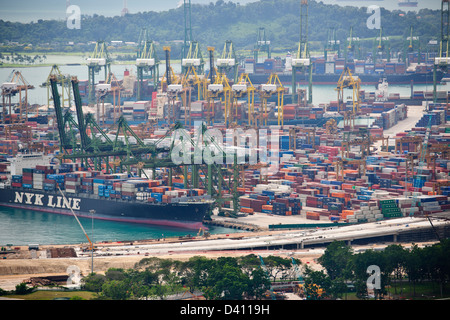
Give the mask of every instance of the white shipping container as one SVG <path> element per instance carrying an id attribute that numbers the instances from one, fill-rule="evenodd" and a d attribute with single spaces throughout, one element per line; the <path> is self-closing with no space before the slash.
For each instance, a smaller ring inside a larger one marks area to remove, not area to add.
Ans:
<path id="1" fill-rule="evenodd" d="M 325 72 L 326 74 L 330 74 L 335 73 L 335 67 L 334 63 L 326 63 L 325 66 Z"/>

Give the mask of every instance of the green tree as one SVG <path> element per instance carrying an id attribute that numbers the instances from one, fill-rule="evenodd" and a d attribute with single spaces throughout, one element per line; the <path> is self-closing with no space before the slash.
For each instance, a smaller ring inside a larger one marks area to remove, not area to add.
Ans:
<path id="1" fill-rule="evenodd" d="M 389 272 L 386 267 L 385 257 L 383 252 L 371 250 L 366 250 L 365 252 L 353 255 L 353 261 L 354 281 L 361 285 L 356 288 L 363 291 L 357 291 L 357 295 L 361 297 L 367 296 L 367 281 L 371 275 L 368 272 L 368 268 L 371 266 L 375 266 L 379 267 L 381 272 L 380 277 L 380 289 L 374 288 L 374 294 L 376 298 L 382 298 L 386 293 L 386 286 L 387 280 L 389 276 Z M 366 284 L 364 286 L 360 284 Z"/>
<path id="2" fill-rule="evenodd" d="M 320 300 L 324 299 L 330 295 L 331 288 L 332 286 L 332 282 L 329 276 L 322 271 L 315 271 L 308 267 L 306 267 L 305 270 L 304 285 L 304 289 L 307 300 Z"/>
<path id="3" fill-rule="evenodd" d="M 129 289 L 129 285 L 128 281 L 122 280 L 124 281 L 112 280 L 107 282 L 102 286 L 102 295 L 110 299 L 115 300 L 125 300 L 129 299 L 131 295 Z"/>
<path id="4" fill-rule="evenodd" d="M 82 278 L 81 282 L 82 284 L 82 288 L 85 290 L 93 292 L 99 293 L 102 291 L 102 287 L 108 279 L 103 275 L 94 273 L 92 273 L 87 276 Z"/>
<path id="5" fill-rule="evenodd" d="M 317 261 L 326 269 L 327 273 L 332 280 L 339 278 L 346 279 L 350 278 L 351 274 L 350 264 L 352 257 L 352 248 L 341 241 L 334 241 L 329 245 L 328 245 L 324 253 Z"/>
<path id="6" fill-rule="evenodd" d="M 242 271 L 235 262 L 227 258 L 219 258 L 210 272 L 204 288 L 204 294 L 207 299 L 214 300 L 241 300 L 249 288 L 249 278 Z"/>
<path id="7" fill-rule="evenodd" d="M 267 275 L 264 270 L 260 267 L 253 270 L 251 274 L 248 282 L 247 295 L 249 299 L 253 299 L 258 300 L 262 299 L 267 291 L 271 289 L 271 283 Z"/>
<path id="8" fill-rule="evenodd" d="M 21 283 L 17 285 L 16 284 L 15 290 L 15 294 L 20 295 L 25 295 L 30 293 L 35 289 L 33 288 L 28 287 L 26 283 Z"/>
<path id="9" fill-rule="evenodd" d="M 405 272 L 406 262 L 408 251 L 404 249 L 402 245 L 389 245 L 383 252 L 385 257 L 386 265 L 386 274 L 392 274 L 394 278 L 394 293 L 397 294 L 396 280 L 401 280 L 406 273 Z M 391 282 L 393 281 L 388 281 Z"/>

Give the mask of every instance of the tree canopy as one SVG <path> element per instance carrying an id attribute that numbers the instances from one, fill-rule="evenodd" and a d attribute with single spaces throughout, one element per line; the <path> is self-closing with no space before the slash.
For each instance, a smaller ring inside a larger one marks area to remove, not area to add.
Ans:
<path id="1" fill-rule="evenodd" d="M 191 5 L 192 17 L 192 31 L 194 40 L 200 43 L 205 53 L 207 45 L 221 48 L 226 40 L 231 40 L 239 50 L 252 49 L 256 42 L 258 29 L 263 26 L 272 47 L 281 50 L 295 50 L 299 42 L 300 18 L 300 2 L 296 0 L 262 0 L 244 5 L 218 0 L 207 5 L 195 4 Z M 161 44 L 184 40 L 184 8 L 180 7 L 159 13 L 151 11 L 112 17 L 105 17 L 100 15 L 82 16 L 81 29 L 67 29 L 66 21 L 40 20 L 27 24 L 0 20 L 0 42 L 10 41 L 35 45 L 61 43 L 86 43 L 90 41 L 113 41 L 138 42 L 140 33 L 143 28 L 147 29 L 151 39 Z M 309 1 L 308 38 L 313 49 L 323 50 L 324 43 L 328 38 L 330 27 L 335 29 L 337 39 L 344 44 L 353 26 L 353 36 L 368 40 L 368 45 L 373 46 L 373 39 L 379 36 L 379 30 L 367 28 L 367 21 L 370 16 L 366 8 L 346 7 L 325 4 L 321 2 Z M 423 9 L 418 12 L 389 11 L 381 8 L 381 24 L 384 34 L 397 39 L 399 47 L 403 48 L 404 42 L 410 33 L 410 27 L 414 25 L 414 34 L 421 37 L 423 47 L 431 39 L 436 39 L 440 34 L 440 12 L 436 10 Z"/>

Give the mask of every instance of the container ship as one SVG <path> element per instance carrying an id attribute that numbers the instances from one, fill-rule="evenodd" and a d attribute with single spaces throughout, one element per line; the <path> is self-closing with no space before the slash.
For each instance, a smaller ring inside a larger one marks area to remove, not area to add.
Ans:
<path id="1" fill-rule="evenodd" d="M 412 0 L 399 0 L 398 5 L 400 7 L 417 7 L 418 5 L 418 1 Z"/>
<path id="2" fill-rule="evenodd" d="M 33 168 L 23 168 L 21 174 L 14 174 L 0 186 L 0 206 L 69 215 L 75 214 L 80 217 L 122 222 L 155 225 L 196 230 L 204 228 L 203 221 L 208 220 L 213 202 L 210 197 L 204 194 L 202 189 L 179 189 L 162 185 L 162 180 L 151 180 L 134 177 L 129 178 L 127 174 L 104 174 L 100 171 L 88 171 L 78 170 L 78 164 L 51 165 L 38 165 Z"/>
<path id="3" fill-rule="evenodd" d="M 387 78 L 390 84 L 429 84 L 433 83 L 433 66 L 435 57 L 429 54 L 408 53 L 407 62 L 395 62 L 381 61 L 374 63 L 369 60 L 357 60 L 347 61 L 343 58 L 333 57 L 311 57 L 312 71 L 312 83 L 320 85 L 335 85 L 339 80 L 346 67 L 355 75 L 359 77 L 362 85 L 377 85 L 381 78 Z M 254 84 L 267 83 L 269 76 L 273 73 L 277 73 L 280 80 L 283 84 L 292 84 L 292 76 L 291 57 L 288 53 L 284 62 L 281 58 L 267 59 L 263 62 L 259 63 L 252 59 L 246 59 L 241 71 L 247 73 Z M 297 81 L 301 83 L 309 83 L 308 75 L 299 72 L 297 75 Z M 445 72 L 439 71 L 436 74 L 436 81 L 439 83 L 445 76 Z"/>

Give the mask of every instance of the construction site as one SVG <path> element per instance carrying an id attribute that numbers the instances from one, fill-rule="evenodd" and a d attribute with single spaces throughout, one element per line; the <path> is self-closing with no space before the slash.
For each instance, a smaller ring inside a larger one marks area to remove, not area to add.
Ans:
<path id="1" fill-rule="evenodd" d="M 321 62 L 309 52 L 308 25 L 308 0 L 300 3 L 300 37 L 297 51 L 292 56 L 289 86 L 273 69 L 267 68 L 265 82 L 252 80 L 249 62 L 239 61 L 232 41 L 227 41 L 222 48 L 207 47 L 208 56 L 203 57 L 200 45 L 193 36 L 190 21 L 191 1 L 184 1 L 186 26 L 180 73 L 176 73 L 171 62 L 171 46 L 164 47 L 165 58 L 156 56 L 156 45 L 143 30 L 136 57 L 137 78 L 128 75 L 121 81 L 110 71 L 112 62 L 105 41 L 98 41 L 92 54 L 86 62 L 90 79 L 81 81 L 77 76 L 63 74 L 55 64 L 42 84 L 48 91 L 48 106 L 32 106 L 26 101 L 35 87 L 25 80 L 20 71 L 15 71 L 8 82 L 2 83 L 1 152 L 2 192 L 8 189 L 15 193 L 15 201 L 1 200 L 9 206 L 13 202 L 21 209 L 35 210 L 39 207 L 26 207 L 27 194 L 69 197 L 70 210 L 91 211 L 77 205 L 74 198 L 79 197 L 82 204 L 108 200 L 112 207 L 152 204 L 158 210 L 187 203 L 211 203 L 203 218 L 192 229 L 192 236 L 169 239 L 164 243 L 153 239 L 137 239 L 128 243 L 92 243 L 85 231 L 87 242 L 57 250 L 50 245 L 36 250 L 33 255 L 17 255 L 30 250 L 25 247 L 3 251 L 2 256 L 10 264 L 0 274 L 20 276 L 20 260 L 62 258 L 88 261 L 93 254 L 99 260 L 112 256 L 166 256 L 271 251 L 294 252 L 315 257 L 318 251 L 335 240 L 362 246 L 375 244 L 433 242 L 450 236 L 450 121 L 448 93 L 437 90 L 437 73 L 448 74 L 448 33 L 449 2 L 442 1 L 442 34 L 440 38 L 440 52 L 430 60 L 434 80 L 432 93 L 414 92 L 408 99 L 382 96 L 361 90 L 362 80 L 351 63 L 344 63 L 335 86 L 336 99 L 324 105 L 313 105 L 313 69 Z M 207 228 L 212 226 L 222 226 L 243 231 L 238 236 L 210 235 Z M 256 58 L 265 51 L 270 59 L 270 43 L 260 31 L 254 53 Z M 380 32 L 380 43 L 375 55 L 382 64 L 386 49 Z M 35 265 L 29 269 L 38 274 L 66 272 L 61 267 L 45 273 Z M 25 161 L 26 155 L 39 155 L 42 162 Z M 339 49 L 328 44 L 324 51 L 330 56 Z M 121 212 L 120 219 L 135 219 L 134 213 Z M 306 87 L 300 87 L 300 78 L 307 79 Z M 355 44 L 349 43 L 346 50 L 354 50 Z M 361 119 L 370 119 L 370 125 L 362 124 Z M 178 222 L 184 219 L 178 217 L 169 219 Z M 411 35 L 410 54 L 414 48 Z M 21 157 L 21 165 L 14 161 Z"/>

